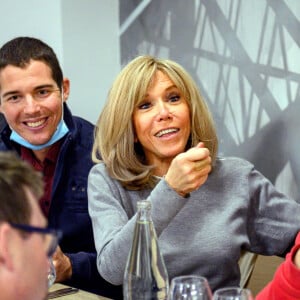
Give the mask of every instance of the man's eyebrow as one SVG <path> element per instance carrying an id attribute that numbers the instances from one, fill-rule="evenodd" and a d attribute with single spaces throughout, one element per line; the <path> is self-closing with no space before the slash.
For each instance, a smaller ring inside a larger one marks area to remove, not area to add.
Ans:
<path id="1" fill-rule="evenodd" d="M 12 95 L 18 94 L 20 92 L 16 90 L 14 91 L 9 91 L 3 94 L 2 97 L 2 98 Z"/>
<path id="2" fill-rule="evenodd" d="M 55 88 L 57 87 L 53 84 L 45 84 L 37 86 L 32 90 L 35 91 L 45 88 Z M 3 94 L 2 96 L 3 98 L 8 96 L 15 95 L 21 93 L 21 92 L 17 90 L 12 90 L 14 91 L 9 91 Z M 59 89 L 58 87 L 57 89 Z"/>
<path id="3" fill-rule="evenodd" d="M 41 85 L 34 88 L 34 92 L 36 90 L 39 90 L 45 88 L 56 88 L 56 86 L 52 84 L 43 84 L 45 85 Z M 58 86 L 57 89 L 59 89 Z"/>

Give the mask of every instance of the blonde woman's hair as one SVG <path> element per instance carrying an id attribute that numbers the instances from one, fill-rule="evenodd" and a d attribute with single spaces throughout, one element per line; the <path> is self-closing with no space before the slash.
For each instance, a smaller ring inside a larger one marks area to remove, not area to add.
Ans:
<path id="1" fill-rule="evenodd" d="M 196 145 L 201 141 L 209 148 L 213 163 L 217 154 L 218 142 L 215 127 L 211 114 L 196 84 L 190 75 L 176 62 L 166 59 L 159 59 L 151 56 L 145 55 L 136 58 L 127 64 L 119 74 L 110 89 L 106 103 L 100 115 L 96 125 L 95 134 L 95 139 L 92 152 L 92 158 L 95 163 L 104 162 L 111 177 L 120 181 L 125 188 L 133 190 L 138 190 L 153 186 L 155 183 L 155 179 L 152 175 L 153 166 L 146 165 L 142 147 L 134 141 L 134 131 L 132 119 L 134 109 L 143 101 L 150 83 L 158 70 L 168 76 L 181 92 L 183 97 L 186 99 L 190 109 L 191 134 L 188 142 L 187 149 Z"/>

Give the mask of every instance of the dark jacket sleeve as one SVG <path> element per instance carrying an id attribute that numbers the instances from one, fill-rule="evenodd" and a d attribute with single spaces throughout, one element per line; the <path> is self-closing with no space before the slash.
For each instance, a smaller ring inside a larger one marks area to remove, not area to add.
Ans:
<path id="1" fill-rule="evenodd" d="M 100 295 L 106 297 L 113 299 L 119 300 L 123 299 L 122 294 L 122 286 L 115 286 L 109 283 L 101 277 L 97 269 L 96 264 L 96 255 L 97 254 L 93 253 L 80 252 L 75 254 L 65 254 L 70 258 L 72 265 L 74 275 L 73 275 L 71 280 L 65 282 L 67 285 L 76 286 L 80 288 Z M 89 277 L 82 278 L 87 275 Z"/>

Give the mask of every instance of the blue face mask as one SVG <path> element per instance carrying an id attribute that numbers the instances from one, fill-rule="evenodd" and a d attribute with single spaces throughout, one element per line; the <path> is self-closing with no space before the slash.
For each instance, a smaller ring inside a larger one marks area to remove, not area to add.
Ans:
<path id="1" fill-rule="evenodd" d="M 14 141 L 19 144 L 27 148 L 34 150 L 40 150 L 45 148 L 53 144 L 57 141 L 59 140 L 67 134 L 69 130 L 63 119 L 62 118 L 60 122 L 59 123 L 55 132 L 51 138 L 47 143 L 40 145 L 34 145 L 30 143 L 13 130 L 10 136 L 10 140 Z"/>

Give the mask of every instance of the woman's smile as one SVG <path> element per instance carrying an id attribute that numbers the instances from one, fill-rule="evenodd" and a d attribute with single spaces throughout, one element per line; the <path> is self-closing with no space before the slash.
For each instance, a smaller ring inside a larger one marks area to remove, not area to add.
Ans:
<path id="1" fill-rule="evenodd" d="M 136 135 L 136 139 L 142 146 L 146 159 L 149 164 L 154 164 L 158 165 L 165 161 L 169 161 L 178 154 L 184 151 L 190 134 L 190 110 L 186 100 L 181 95 L 181 93 L 167 75 L 160 71 L 157 71 L 153 79 L 141 104 L 136 107 L 133 114 L 133 122 Z"/>

